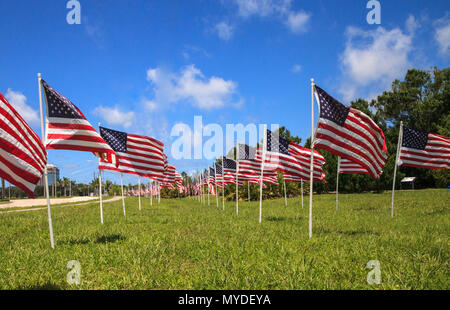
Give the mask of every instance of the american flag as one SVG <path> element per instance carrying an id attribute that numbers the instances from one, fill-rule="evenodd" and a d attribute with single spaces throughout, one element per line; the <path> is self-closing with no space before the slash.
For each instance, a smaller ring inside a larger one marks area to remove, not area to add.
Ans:
<path id="1" fill-rule="evenodd" d="M 45 96 L 47 108 L 47 114 L 46 131 L 47 135 L 46 144 L 46 149 L 58 149 L 84 151 L 92 152 L 96 155 L 106 158 L 110 162 L 115 163 L 116 159 L 116 155 L 114 151 L 91 125 L 80 110 L 69 100 L 64 96 L 55 90 L 47 83 L 43 80 L 41 80 Z"/>
<path id="2" fill-rule="evenodd" d="M 236 178 L 236 161 L 231 159 L 225 158 L 224 156 L 223 161 L 223 168 L 224 178 L 226 183 L 230 183 L 235 184 Z"/>
<path id="3" fill-rule="evenodd" d="M 45 167 L 47 163 L 47 154 L 45 148 L 37 134 L 31 128 L 0 92 L 0 177 L 4 179 L 25 191 L 30 197 L 34 197 L 34 188 L 41 178 Z"/>
<path id="4" fill-rule="evenodd" d="M 310 162 L 311 150 L 303 147 L 293 142 L 292 143 L 267 129 L 267 148 L 264 165 L 266 171 L 281 171 L 284 173 L 306 179 L 310 177 Z M 313 172 L 313 179 L 323 181 L 325 177 L 325 174 L 322 168 L 326 161 L 324 157 L 316 151 L 314 151 Z M 258 148 L 256 155 L 258 161 L 262 161 L 262 150 Z"/>
<path id="5" fill-rule="evenodd" d="M 325 149 L 331 153 L 351 161 L 360 165 L 367 170 L 374 179 L 378 178 L 381 174 L 387 158 L 387 149 L 383 132 L 372 119 L 362 112 L 351 107 L 347 107 L 332 97 L 319 87 L 315 85 L 315 92 L 316 98 L 319 104 L 320 111 L 317 131 L 314 141 L 314 147 L 320 149 Z"/>
<path id="6" fill-rule="evenodd" d="M 339 171 L 339 173 L 343 173 L 360 174 L 369 174 L 369 171 L 357 163 L 351 161 L 345 158 L 340 158 Z"/>
<path id="7" fill-rule="evenodd" d="M 214 163 L 215 167 L 215 184 L 218 186 L 224 187 L 223 176 L 222 165 L 218 164 L 219 163 Z"/>
<path id="8" fill-rule="evenodd" d="M 238 144 L 237 159 L 239 163 L 238 172 L 238 177 L 246 179 L 249 178 L 254 179 L 258 179 L 260 175 L 261 171 L 261 167 L 260 163 L 255 160 L 256 154 L 256 148 L 243 144 Z"/>
<path id="9" fill-rule="evenodd" d="M 149 137 L 131 134 L 110 129 L 104 127 L 100 127 L 100 135 L 111 147 L 116 152 L 119 164 L 117 167 L 108 160 L 102 159 L 100 161 L 99 168 L 139 175 L 144 177 L 155 178 L 161 178 L 164 173 L 164 161 L 163 152 L 164 144 L 161 142 Z"/>
<path id="10" fill-rule="evenodd" d="M 433 169 L 450 169 L 450 137 L 446 137 L 431 133 L 427 133 L 404 126 L 403 129 L 402 144 L 400 152 L 400 165 L 422 168 Z"/>

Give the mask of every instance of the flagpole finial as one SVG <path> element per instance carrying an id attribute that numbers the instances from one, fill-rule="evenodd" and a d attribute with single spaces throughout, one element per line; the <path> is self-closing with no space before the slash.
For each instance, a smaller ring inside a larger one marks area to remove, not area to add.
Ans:
<path id="1" fill-rule="evenodd" d="M 314 82 L 314 78 L 311 78 L 310 80 L 313 85 Z"/>
<path id="2" fill-rule="evenodd" d="M 41 78 L 41 73 L 37 73 L 38 78 Z"/>

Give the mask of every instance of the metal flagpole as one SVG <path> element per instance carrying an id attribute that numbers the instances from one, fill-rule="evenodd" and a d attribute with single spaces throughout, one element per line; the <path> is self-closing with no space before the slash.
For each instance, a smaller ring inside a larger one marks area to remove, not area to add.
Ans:
<path id="1" fill-rule="evenodd" d="M 264 124 L 264 128 L 263 145 L 263 150 L 261 167 L 260 184 L 260 199 L 259 218 L 259 223 L 263 222 L 262 221 L 262 203 L 263 183 L 263 175 L 265 159 L 266 147 L 267 124 Z"/>
<path id="2" fill-rule="evenodd" d="M 224 197 L 225 187 L 224 170 L 224 157 L 222 154 L 222 190 L 223 198 L 222 196 L 223 200 L 222 198 L 223 206 L 223 211 L 225 210 Z"/>
<path id="3" fill-rule="evenodd" d="M 287 200 L 286 187 L 284 175 L 283 173 L 283 181 L 284 189 L 285 203 L 285 207 L 287 207 Z"/>
<path id="4" fill-rule="evenodd" d="M 100 208 L 100 212 L 101 224 L 103 224 L 103 209 L 102 192 L 102 181 L 101 177 L 100 162 L 100 157 L 99 159 L 99 190 Z M 100 131 L 101 122 L 98 123 L 99 131 Z"/>
<path id="5" fill-rule="evenodd" d="M 158 204 L 160 204 L 161 196 L 161 185 L 159 181 L 158 182 Z"/>
<path id="6" fill-rule="evenodd" d="M 123 183 L 123 175 L 121 171 L 120 173 L 121 185 L 122 199 L 123 211 L 125 217 L 126 215 L 125 203 L 124 198 Z"/>
<path id="7" fill-rule="evenodd" d="M 149 183 L 150 191 L 150 204 L 152 207 L 153 203 L 152 205 L 153 192 L 153 188 L 151 179 Z"/>
<path id="8" fill-rule="evenodd" d="M 396 173 L 399 159 L 400 149 L 402 145 L 403 131 L 403 123 L 401 120 L 400 124 L 398 141 L 396 157 L 394 167 L 394 173 L 392 191 L 391 210 L 391 217 L 395 216 L 394 215 L 394 195 L 395 189 Z"/>
<path id="9" fill-rule="evenodd" d="M 50 200 L 48 184 L 48 176 L 47 165 L 46 163 L 44 170 L 44 180 L 45 192 L 47 204 L 49 230 L 51 247 L 54 249 L 55 247 L 53 232 L 51 213 Z M 41 76 L 41 72 L 36 75 L 38 76 L 39 92 L 40 113 L 41 123 L 41 130 L 42 140 L 44 143 L 44 147 L 46 144 L 46 139 L 44 131 L 43 107 L 42 100 L 42 93 Z"/>
<path id="10" fill-rule="evenodd" d="M 216 202 L 217 208 L 219 207 L 218 203 L 218 199 L 217 184 L 217 177 L 216 164 L 214 161 L 214 173 L 215 171 L 214 179 L 216 195 L 215 194 L 216 198 Z"/>
<path id="11" fill-rule="evenodd" d="M 238 207 L 238 200 L 239 202 L 238 193 L 238 172 L 239 168 L 238 155 L 238 151 L 239 145 L 237 141 L 236 144 L 236 152 L 235 156 L 236 162 L 236 213 L 237 215 L 239 210 Z"/>
<path id="12" fill-rule="evenodd" d="M 139 211 L 141 211 L 141 189 L 140 176 L 138 176 L 138 189 L 139 205 Z"/>
<path id="13" fill-rule="evenodd" d="M 338 211 L 338 194 L 339 182 L 339 178 L 340 162 L 340 156 L 338 156 L 337 170 L 336 183 L 336 211 Z"/>
<path id="14" fill-rule="evenodd" d="M 208 165 L 208 177 L 207 182 L 208 190 L 207 188 L 208 196 L 208 206 L 210 206 L 210 192 L 209 188 L 210 178 L 210 170 Z"/>
<path id="15" fill-rule="evenodd" d="M 310 189 L 309 210 L 309 238 L 312 238 L 312 205 L 313 185 L 313 165 L 314 153 L 313 149 L 314 143 L 314 79 L 311 79 L 311 147 L 310 168 Z"/>
<path id="16" fill-rule="evenodd" d="M 251 182 L 247 181 L 248 185 L 248 201 L 249 203 L 251 199 L 250 198 L 250 183 Z"/>
<path id="17" fill-rule="evenodd" d="M 301 178 L 301 200 L 302 210 L 303 208 L 303 181 Z"/>

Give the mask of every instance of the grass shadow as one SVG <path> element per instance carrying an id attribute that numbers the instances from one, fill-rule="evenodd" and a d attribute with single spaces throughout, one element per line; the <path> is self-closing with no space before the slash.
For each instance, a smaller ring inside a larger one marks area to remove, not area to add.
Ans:
<path id="1" fill-rule="evenodd" d="M 126 239 L 123 235 L 119 234 L 112 234 L 110 235 L 106 235 L 98 236 L 96 239 L 95 243 L 112 243 L 118 241 L 124 240 Z"/>
<path id="2" fill-rule="evenodd" d="M 267 221 L 276 222 L 286 221 L 287 218 L 282 216 L 269 216 L 271 217 L 266 217 L 266 219 Z"/>
<path id="3" fill-rule="evenodd" d="M 380 233 L 369 230 L 364 230 L 360 229 L 356 230 L 350 230 L 346 231 L 342 230 L 337 230 L 333 231 L 333 230 L 324 229 L 319 231 L 320 234 L 338 234 L 348 236 L 367 235 L 380 235 Z"/>
<path id="4" fill-rule="evenodd" d="M 46 284 L 32 286 L 28 287 L 18 287 L 17 290 L 61 290 L 61 287 L 58 286 L 52 283 L 44 283 Z"/>

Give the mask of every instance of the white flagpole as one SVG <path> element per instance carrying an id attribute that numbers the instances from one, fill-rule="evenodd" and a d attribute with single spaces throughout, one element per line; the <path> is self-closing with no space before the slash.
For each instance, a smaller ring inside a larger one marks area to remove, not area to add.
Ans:
<path id="1" fill-rule="evenodd" d="M 99 167 L 99 191 L 100 207 L 100 212 L 101 224 L 103 224 L 103 209 L 102 192 L 102 186 L 101 171 Z M 99 131 L 100 131 L 101 122 L 98 123 Z M 100 167 L 100 157 L 99 159 L 99 165 Z"/>
<path id="2" fill-rule="evenodd" d="M 301 200 L 302 210 L 303 208 L 303 181 L 301 178 Z"/>
<path id="3" fill-rule="evenodd" d="M 158 204 L 160 204 L 161 194 L 161 186 L 159 180 L 158 182 Z"/>
<path id="4" fill-rule="evenodd" d="M 152 206 L 153 191 L 152 181 L 149 182 L 150 192 L 150 205 Z"/>
<path id="5" fill-rule="evenodd" d="M 313 149 L 314 141 L 314 79 L 311 79 L 311 147 L 310 168 L 310 189 L 309 210 L 309 238 L 312 238 L 312 205 L 313 185 L 313 165 L 314 153 Z"/>
<path id="6" fill-rule="evenodd" d="M 247 181 L 248 185 L 248 201 L 249 203 L 251 199 L 250 198 L 250 183 L 251 182 Z"/>
<path id="7" fill-rule="evenodd" d="M 391 217 L 395 216 L 394 215 L 394 194 L 395 190 L 396 174 L 399 158 L 400 150 L 402 145 L 403 131 L 403 123 L 401 120 L 400 124 L 398 141 L 396 157 L 394 167 L 394 171 L 393 184 L 392 191 L 391 210 Z"/>
<path id="8" fill-rule="evenodd" d="M 263 150 L 261 167 L 260 184 L 260 199 L 259 218 L 259 223 L 263 222 L 262 221 L 262 203 L 263 183 L 263 175 L 265 158 L 266 146 L 266 142 L 267 126 L 268 125 L 264 124 L 264 128 L 263 145 Z"/>
<path id="9" fill-rule="evenodd" d="M 47 165 L 46 163 L 44 170 L 44 180 L 45 192 L 47 204 L 49 230 L 51 247 L 54 249 L 55 247 L 53 232 L 52 221 L 51 213 L 50 200 L 48 184 L 48 176 Z M 40 113 L 41 123 L 41 132 L 42 140 L 44 144 L 45 147 L 46 144 L 46 139 L 44 129 L 43 107 L 42 100 L 42 93 L 41 76 L 41 72 L 36 75 L 38 76 L 39 92 Z"/>
<path id="10" fill-rule="evenodd" d="M 223 207 L 223 211 L 225 211 L 224 196 L 225 187 L 224 170 L 224 157 L 222 154 L 222 190 L 223 198 L 222 196 Z"/>
<path id="11" fill-rule="evenodd" d="M 238 157 L 239 145 L 237 141 L 236 143 L 236 153 L 235 157 L 236 161 L 236 213 L 237 215 L 239 210 L 238 205 L 238 200 L 239 202 L 238 193 L 238 174 L 239 166 Z"/>
<path id="12" fill-rule="evenodd" d="M 337 168 L 336 185 L 336 211 L 338 211 L 338 194 L 339 182 L 339 178 L 340 162 L 340 156 L 338 156 Z"/>
<path id="13" fill-rule="evenodd" d="M 141 189 L 140 176 L 138 176 L 138 189 L 139 205 L 139 211 L 141 211 Z"/>
<path id="14" fill-rule="evenodd" d="M 216 198 L 216 202 L 217 208 L 219 208 L 218 201 L 217 183 L 217 177 L 216 164 L 214 161 L 213 165 L 214 163 L 214 169 L 215 174 L 214 176 L 215 186 L 216 196 L 215 194 Z"/>
<path id="15" fill-rule="evenodd" d="M 283 181 L 284 189 L 285 203 L 285 207 L 287 207 L 287 198 L 286 187 L 284 175 L 283 173 Z"/>
<path id="16" fill-rule="evenodd" d="M 210 192 L 209 188 L 210 178 L 210 170 L 208 165 L 208 177 L 207 182 L 208 190 L 207 188 L 208 198 L 208 206 L 210 206 Z"/>
<path id="17" fill-rule="evenodd" d="M 124 197 L 123 182 L 123 176 L 122 172 L 120 172 L 121 186 L 122 200 L 123 210 L 124 216 L 126 216 L 126 212 L 125 205 Z"/>

